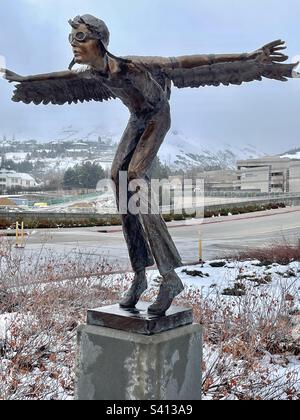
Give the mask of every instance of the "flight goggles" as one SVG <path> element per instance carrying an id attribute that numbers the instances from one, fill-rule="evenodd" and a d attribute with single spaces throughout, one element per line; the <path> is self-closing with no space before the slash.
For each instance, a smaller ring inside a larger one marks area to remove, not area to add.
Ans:
<path id="1" fill-rule="evenodd" d="M 81 43 L 86 42 L 91 39 L 98 39 L 98 38 L 90 33 L 81 31 L 77 31 L 79 32 L 71 33 L 69 35 L 69 40 L 70 44 L 72 44 L 74 40 L 75 40 Z"/>

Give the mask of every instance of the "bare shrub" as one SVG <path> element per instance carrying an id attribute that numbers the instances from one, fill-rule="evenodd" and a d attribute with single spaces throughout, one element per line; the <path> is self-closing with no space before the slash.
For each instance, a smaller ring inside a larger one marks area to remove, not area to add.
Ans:
<path id="1" fill-rule="evenodd" d="M 300 375 L 298 358 L 300 345 L 299 341 L 294 342 L 291 336 L 292 323 L 290 315 L 294 307 L 295 301 L 299 301 L 299 293 L 297 278 L 288 282 L 284 279 L 279 281 L 275 289 L 268 284 L 256 284 L 251 281 L 240 280 L 244 286 L 246 291 L 245 296 L 224 296 L 217 286 L 212 288 L 210 294 L 202 296 L 198 289 L 188 288 L 179 304 L 192 305 L 194 313 L 195 321 L 203 325 L 204 336 L 203 387 L 204 398 L 217 400 L 226 399 L 251 400 L 290 399 L 300 399 Z M 296 299 L 287 299 L 292 295 Z M 293 368 L 293 361 L 297 362 Z"/>
<path id="2" fill-rule="evenodd" d="M 99 257 L 95 258 L 92 253 L 82 253 L 79 247 L 74 247 L 71 252 L 58 253 L 47 246 L 47 236 L 45 236 L 43 245 L 37 251 L 23 250 L 16 250 L 13 242 L 6 238 L 0 238 L 0 290 L 4 288 L 21 287 L 27 284 L 53 282 L 65 279 L 79 279 L 85 277 L 89 277 L 111 273 L 112 267 L 104 257 Z M 119 267 L 114 266 L 114 271 Z"/>
<path id="3" fill-rule="evenodd" d="M 79 324 L 85 323 L 86 309 L 116 302 L 128 285 L 131 275 L 108 275 L 114 271 L 105 260 L 96 261 L 90 256 L 85 255 L 75 261 L 72 255 L 58 256 L 44 248 L 31 257 L 31 263 L 27 265 L 25 255 L 16 252 L 7 240 L 0 244 L 0 399 L 11 400 L 32 399 L 37 400 L 74 398 L 74 377 L 76 353 L 76 329 Z M 291 316 L 299 299 L 299 270 L 293 270 L 293 276 L 286 278 L 278 275 L 271 277 L 266 273 L 260 277 L 246 274 L 237 261 L 235 282 L 243 286 L 245 296 L 224 296 L 217 284 L 211 285 L 210 292 L 201 292 L 202 288 L 189 287 L 174 303 L 193 307 L 195 320 L 202 324 L 204 333 L 203 394 L 206 399 L 236 399 L 241 400 L 300 399 L 299 344 L 291 335 L 293 325 Z M 161 280 L 158 276 L 155 283 L 143 297 L 147 300 L 153 300 Z"/>
<path id="4" fill-rule="evenodd" d="M 104 259 L 89 265 L 89 258 L 85 254 L 85 259 L 75 261 L 70 255 L 63 255 L 57 258 L 51 253 L 41 253 L 26 267 L 24 256 L 15 252 L 9 242 L 2 242 L 0 257 L 0 393 L 0 399 L 10 400 L 35 399 L 65 399 L 74 397 L 74 379 L 76 348 L 76 330 L 78 325 L 85 322 L 87 308 L 102 306 L 117 301 L 127 283 L 115 276 L 113 280 L 108 276 L 112 269 Z"/>
<path id="5" fill-rule="evenodd" d="M 85 323 L 86 309 L 112 303 L 119 299 L 119 291 L 123 289 L 116 281 L 108 288 L 107 277 L 103 278 L 99 276 L 94 278 L 60 282 L 44 285 L 33 285 L 19 291 L 15 289 L 14 296 L 18 306 L 17 312 L 8 315 L 8 321 L 0 335 L 0 351 L 1 355 L 0 372 L 0 399 L 59 399 L 74 398 L 74 378 L 76 350 L 76 330 L 79 324 Z"/>
<path id="6" fill-rule="evenodd" d="M 294 261 L 300 261 L 300 240 L 297 245 L 289 243 L 288 241 L 282 240 L 278 242 L 267 244 L 259 248 L 249 248 L 245 251 L 243 251 L 234 255 L 228 255 L 227 258 L 241 261 L 250 260 L 259 260 L 262 265 L 269 265 L 275 263 L 286 265 Z"/>

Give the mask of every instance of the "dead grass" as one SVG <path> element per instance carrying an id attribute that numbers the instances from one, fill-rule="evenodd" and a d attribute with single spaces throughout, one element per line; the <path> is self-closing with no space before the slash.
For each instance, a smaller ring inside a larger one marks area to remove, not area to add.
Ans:
<path id="1" fill-rule="evenodd" d="M 267 244 L 259 248 L 250 248 L 246 250 L 233 255 L 227 255 L 226 258 L 231 259 L 242 261 L 249 260 L 259 260 L 262 265 L 270 265 L 276 263 L 282 265 L 287 265 L 294 261 L 300 261 L 300 240 L 298 244 L 299 245 L 291 244 L 287 241 L 283 240 L 279 242 L 271 243 Z"/>

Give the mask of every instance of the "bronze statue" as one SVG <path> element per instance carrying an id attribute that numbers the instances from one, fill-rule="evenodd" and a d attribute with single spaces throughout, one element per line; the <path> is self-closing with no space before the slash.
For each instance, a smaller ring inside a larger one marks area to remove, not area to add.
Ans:
<path id="1" fill-rule="evenodd" d="M 172 58 L 135 56 L 117 57 L 108 51 L 109 31 L 104 22 L 90 15 L 83 15 L 69 21 L 72 28 L 69 40 L 73 49 L 74 56 L 68 71 L 24 77 L 7 70 L 2 69 L 8 81 L 18 83 L 12 99 L 17 102 L 61 105 L 93 100 L 101 102 L 105 100 L 119 98 L 130 111 L 130 120 L 119 145 L 112 167 L 111 176 L 115 183 L 117 202 L 119 206 L 119 173 L 127 170 L 127 183 L 136 179 L 142 179 L 148 182 L 147 173 L 170 127 L 171 122 L 169 102 L 172 83 L 179 88 L 227 85 L 260 80 L 264 77 L 284 81 L 291 77 L 296 64 L 281 64 L 289 58 L 281 52 L 285 47 L 281 40 L 274 41 L 251 53 L 238 54 L 185 56 Z M 164 221 L 160 214 L 133 214 L 127 212 L 122 215 L 123 230 L 135 276 L 131 287 L 124 299 L 120 303 L 121 308 L 134 308 L 143 292 L 147 289 L 146 268 L 153 265 L 154 259 L 163 278 L 158 296 L 154 304 L 149 307 L 149 314 L 162 315 L 169 309 L 174 298 L 182 292 L 184 286 L 174 270 L 182 265 L 181 259 Z M 89 66 L 84 71 L 71 71 L 75 63 Z"/>

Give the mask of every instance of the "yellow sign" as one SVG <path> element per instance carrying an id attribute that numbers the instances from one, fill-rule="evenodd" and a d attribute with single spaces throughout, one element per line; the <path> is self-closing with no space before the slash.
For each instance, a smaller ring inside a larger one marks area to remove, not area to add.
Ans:
<path id="1" fill-rule="evenodd" d="M 48 204 L 46 203 L 36 203 L 35 202 L 34 207 L 40 207 L 40 208 L 44 207 L 48 207 Z"/>

